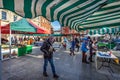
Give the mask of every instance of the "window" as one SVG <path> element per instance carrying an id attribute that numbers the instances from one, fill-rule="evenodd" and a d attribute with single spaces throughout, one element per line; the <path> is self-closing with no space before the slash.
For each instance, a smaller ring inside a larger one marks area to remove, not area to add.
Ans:
<path id="1" fill-rule="evenodd" d="M 14 16 L 14 21 L 16 21 L 17 20 L 17 16 L 15 14 Z"/>
<path id="2" fill-rule="evenodd" d="M 2 19 L 4 20 L 8 19 L 7 18 L 6 19 L 7 15 L 5 11 L 2 11 Z"/>

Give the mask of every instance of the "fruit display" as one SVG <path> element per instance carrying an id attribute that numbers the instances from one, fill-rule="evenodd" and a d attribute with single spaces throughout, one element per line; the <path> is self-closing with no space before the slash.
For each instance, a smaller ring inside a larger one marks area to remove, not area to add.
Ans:
<path id="1" fill-rule="evenodd" d="M 9 54 L 3 54 L 3 60 L 9 59 Z"/>
<path id="2" fill-rule="evenodd" d="M 2 60 L 11 59 L 9 58 L 17 57 L 18 53 L 18 48 L 12 48 L 11 51 L 11 55 L 10 52 L 10 48 L 8 47 L 9 48 L 5 47 L 7 48 L 2 48 L 2 52 L 1 57 Z"/>

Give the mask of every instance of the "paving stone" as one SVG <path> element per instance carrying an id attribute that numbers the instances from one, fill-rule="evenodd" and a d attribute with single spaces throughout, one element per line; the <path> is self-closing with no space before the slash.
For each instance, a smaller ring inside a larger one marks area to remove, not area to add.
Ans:
<path id="1" fill-rule="evenodd" d="M 57 74 L 61 77 L 57 80 L 120 80 L 120 66 L 117 66 L 112 64 L 113 68 L 115 72 L 115 74 L 114 72 L 112 77 L 110 73 L 106 68 L 99 69 L 101 70 L 96 70 L 95 67 L 95 63 L 87 64 L 81 62 L 81 58 L 82 58 L 81 52 L 75 52 L 76 55 L 74 56 L 70 56 L 68 50 L 66 51 L 61 48 L 62 49 L 56 50 L 58 51 L 54 53 L 54 62 Z M 43 58 L 42 54 L 44 53 L 40 52 L 40 51 L 39 47 L 34 47 L 33 50 L 32 54 L 29 54 L 25 56 L 14 59 L 12 59 L 5 61 L 2 62 L 3 67 L 2 72 L 3 73 L 2 78 L 3 76 L 2 80 L 54 80 L 52 76 L 53 76 L 52 73 L 50 65 L 48 65 L 47 72 L 49 76 L 50 77 L 46 78 L 42 76 L 43 68 Z"/>

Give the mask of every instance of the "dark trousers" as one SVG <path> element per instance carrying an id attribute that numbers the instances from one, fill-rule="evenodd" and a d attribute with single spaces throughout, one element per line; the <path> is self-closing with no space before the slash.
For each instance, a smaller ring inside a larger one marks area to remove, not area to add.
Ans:
<path id="1" fill-rule="evenodd" d="M 87 57 L 86 52 L 82 51 L 82 62 L 87 62 Z"/>
<path id="2" fill-rule="evenodd" d="M 42 72 L 46 72 L 47 70 L 48 61 L 50 63 L 53 74 L 56 74 L 55 69 L 54 63 L 53 62 L 53 58 L 44 58 L 44 66 L 43 67 L 44 71 Z"/>
<path id="3" fill-rule="evenodd" d="M 77 46 L 77 52 L 79 52 L 79 48 L 81 47 Z"/>
<path id="4" fill-rule="evenodd" d="M 90 53 L 89 60 L 92 61 L 93 51 L 94 50 L 90 49 Z"/>

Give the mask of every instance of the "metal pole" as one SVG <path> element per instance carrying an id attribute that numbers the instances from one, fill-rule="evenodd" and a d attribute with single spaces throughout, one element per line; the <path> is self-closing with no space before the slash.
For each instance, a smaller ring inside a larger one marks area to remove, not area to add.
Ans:
<path id="1" fill-rule="evenodd" d="M 1 19 L 0 21 L 0 80 L 2 80 L 2 58 L 1 45 Z"/>
<path id="2" fill-rule="evenodd" d="M 11 55 L 11 26 L 10 28 L 10 34 L 9 41 L 10 43 L 9 43 L 10 55 L 10 59 L 12 56 Z"/>
<path id="3" fill-rule="evenodd" d="M 111 46 L 112 36 L 112 32 L 110 35 L 110 49 L 111 51 Z"/>

